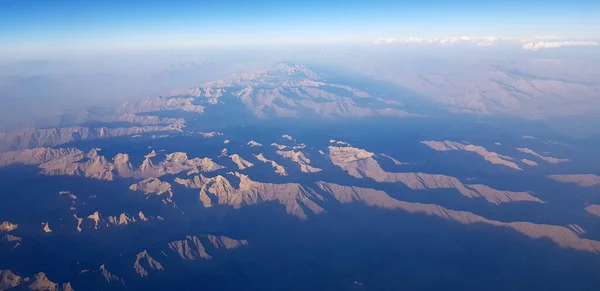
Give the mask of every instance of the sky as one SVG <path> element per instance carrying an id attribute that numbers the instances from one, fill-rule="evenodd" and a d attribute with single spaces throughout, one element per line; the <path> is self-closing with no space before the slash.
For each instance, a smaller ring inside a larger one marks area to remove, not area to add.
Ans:
<path id="1" fill-rule="evenodd" d="M 597 39 L 600 31 L 600 1 L 535 1 L 459 1 L 311 0 L 288 1 L 284 0 L 186 0 L 182 1 L 122 0 L 0 0 L 0 53 L 39 53 L 69 50 L 111 50 L 212 45 L 238 45 L 367 42 L 383 37 L 425 37 L 484 36 L 514 37 L 557 36 L 580 39 Z"/>

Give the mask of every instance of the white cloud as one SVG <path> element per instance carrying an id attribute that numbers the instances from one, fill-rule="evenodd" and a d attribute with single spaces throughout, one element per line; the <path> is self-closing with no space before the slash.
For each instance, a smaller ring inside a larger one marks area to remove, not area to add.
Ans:
<path id="1" fill-rule="evenodd" d="M 564 38 L 553 36 L 538 36 L 525 38 L 511 37 L 499 37 L 487 36 L 483 37 L 475 36 L 463 36 L 459 37 L 414 37 L 392 38 L 379 38 L 374 41 L 375 44 L 435 44 L 445 46 L 449 46 L 463 44 L 480 46 L 481 47 L 490 46 L 500 42 L 508 44 L 518 45 L 521 43 L 521 49 L 525 50 L 534 51 L 542 49 L 565 47 L 584 46 L 600 46 L 600 42 L 591 40 L 571 40 Z"/>
<path id="2" fill-rule="evenodd" d="M 539 41 L 535 42 L 530 42 L 523 45 L 522 49 L 526 50 L 535 51 L 540 49 L 555 48 L 563 47 L 584 46 L 596 46 L 600 45 L 600 42 L 592 41 Z"/>
<path id="3" fill-rule="evenodd" d="M 396 43 L 397 41 L 397 39 L 391 38 L 379 38 L 374 41 L 375 44 L 389 44 Z"/>
<path id="4" fill-rule="evenodd" d="M 392 44 L 396 43 L 407 44 L 437 44 L 449 46 L 459 44 L 473 44 L 479 46 L 489 46 L 502 39 L 496 37 L 490 36 L 482 37 L 464 36 L 459 37 L 445 37 L 433 38 L 415 37 L 393 38 L 380 38 L 374 41 L 374 43 L 379 44 Z"/>
<path id="5" fill-rule="evenodd" d="M 523 43 L 537 42 L 544 41 L 562 41 L 566 39 L 560 37 L 554 36 L 536 36 L 534 37 L 530 37 L 517 39 L 519 40 Z"/>

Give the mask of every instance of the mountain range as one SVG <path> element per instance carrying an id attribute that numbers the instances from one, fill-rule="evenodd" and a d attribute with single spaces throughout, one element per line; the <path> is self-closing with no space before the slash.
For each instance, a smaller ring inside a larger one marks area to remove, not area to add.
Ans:
<path id="1" fill-rule="evenodd" d="M 500 273 L 523 280 L 519 287 L 532 287 L 539 278 L 546 278 L 548 290 L 565 287 L 556 283 L 561 273 L 587 287 L 598 282 L 591 269 L 600 266 L 600 212 L 595 192 L 600 183 L 585 143 L 574 140 L 553 141 L 524 134 L 525 129 L 499 129 L 483 121 L 441 116 L 405 106 L 401 98 L 384 97 L 368 88 L 350 85 L 301 65 L 280 63 L 263 70 L 208 83 L 198 87 L 125 103 L 114 108 L 88 109 L 73 123 L 59 127 L 27 129 L 0 134 L 0 202 L 0 290 L 190 290 L 201 285 L 209 289 L 290 290 L 313 290 L 321 285 L 311 279 L 329 275 L 336 284 L 326 290 L 384 290 L 378 281 L 387 279 L 389 290 L 398 290 L 399 284 L 422 286 L 426 274 L 477 274 L 489 279 L 490 269 L 473 267 L 496 261 Z M 518 277 L 521 270 L 535 266 L 546 270 L 528 277 Z M 480 290 L 487 283 L 475 280 L 466 290 Z M 565 263 L 576 271 L 568 272 L 556 266 Z M 546 257 L 548 264 L 535 265 L 539 257 Z M 452 281 L 450 289 L 460 289 L 461 283 Z M 507 262 L 516 256 L 523 260 Z"/>

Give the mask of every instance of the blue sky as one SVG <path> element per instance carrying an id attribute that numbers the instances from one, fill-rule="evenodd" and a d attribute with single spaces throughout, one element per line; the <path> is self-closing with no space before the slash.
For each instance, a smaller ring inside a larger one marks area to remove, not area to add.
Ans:
<path id="1" fill-rule="evenodd" d="M 233 0 L 197 1 L 84 0 L 71 1 L 57 0 L 0 0 L 0 51 L 35 51 L 73 49 L 89 50 L 93 49 L 171 47 L 195 45 L 295 43 L 370 41 L 379 37 L 402 37 L 409 36 L 426 37 L 471 35 L 476 36 L 526 37 L 547 35 L 580 38 L 596 38 L 600 29 L 600 1 L 511 1 L 454 1 L 320 0 L 287 1 L 283 0 L 271 0 L 239 1 Z"/>

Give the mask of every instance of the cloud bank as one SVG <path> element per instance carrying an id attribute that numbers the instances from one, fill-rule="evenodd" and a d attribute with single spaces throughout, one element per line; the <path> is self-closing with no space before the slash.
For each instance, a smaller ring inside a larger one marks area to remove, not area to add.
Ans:
<path id="1" fill-rule="evenodd" d="M 480 47 L 485 47 L 500 43 L 511 44 L 515 45 L 522 44 L 520 49 L 531 51 L 536 51 L 542 49 L 547 49 L 565 47 L 596 46 L 600 46 L 600 42 L 588 40 L 571 40 L 555 37 L 512 38 L 506 38 L 490 36 L 478 37 L 480 36 L 461 36 L 459 37 L 415 37 L 389 38 L 379 38 L 374 41 L 375 44 L 430 44 L 446 46 L 461 45 L 472 45 Z"/>
<path id="2" fill-rule="evenodd" d="M 491 36 L 482 37 L 464 36 L 458 37 L 451 37 L 431 38 L 415 37 L 393 38 L 380 38 L 374 41 L 377 44 L 391 44 L 395 43 L 414 44 L 439 44 L 444 45 L 467 44 L 474 44 L 478 46 L 488 46 L 500 40 L 499 38 Z"/>
<path id="3" fill-rule="evenodd" d="M 538 42 L 530 42 L 523 45 L 521 49 L 527 50 L 534 51 L 542 49 L 555 48 L 565 47 L 582 46 L 596 46 L 600 45 L 600 42 L 592 41 L 542 41 Z"/>

